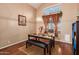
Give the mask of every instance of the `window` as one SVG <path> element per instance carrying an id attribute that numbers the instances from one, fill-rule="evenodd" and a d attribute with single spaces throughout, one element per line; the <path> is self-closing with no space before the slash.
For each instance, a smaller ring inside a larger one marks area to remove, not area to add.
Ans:
<path id="1" fill-rule="evenodd" d="M 54 30 L 54 25 L 53 20 L 50 16 L 49 21 L 47 27 L 47 31 L 49 32 L 53 32 Z"/>
<path id="2" fill-rule="evenodd" d="M 42 11 L 44 15 L 48 15 L 52 13 L 54 14 L 55 13 L 60 13 L 61 10 L 60 7 L 61 4 L 57 4 L 59 5 L 52 6 L 50 7 L 49 5 L 49 7 L 42 10 Z"/>

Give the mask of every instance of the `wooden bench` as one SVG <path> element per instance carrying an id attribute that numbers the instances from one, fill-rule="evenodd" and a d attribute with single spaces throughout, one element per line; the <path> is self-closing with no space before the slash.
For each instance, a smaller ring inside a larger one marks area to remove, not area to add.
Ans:
<path id="1" fill-rule="evenodd" d="M 48 45 L 46 43 L 36 40 L 29 39 L 31 40 L 27 40 L 26 43 L 26 49 L 27 47 L 28 42 L 29 44 L 39 47 L 44 49 L 44 56 L 46 53 L 46 49 L 48 53 Z"/>

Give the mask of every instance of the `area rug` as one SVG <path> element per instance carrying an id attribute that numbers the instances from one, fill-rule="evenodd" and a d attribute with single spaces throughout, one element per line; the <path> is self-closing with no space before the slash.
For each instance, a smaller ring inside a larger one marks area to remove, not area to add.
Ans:
<path id="1" fill-rule="evenodd" d="M 28 55 L 43 55 L 43 49 L 39 47 L 35 46 L 28 46 L 28 47 L 27 49 L 25 45 L 21 47 L 20 46 L 19 50 Z M 61 55 L 62 53 L 61 54 L 61 49 L 59 45 L 55 45 L 55 48 L 52 48 L 51 51 L 52 55 Z M 47 53 L 47 55 L 48 55 L 48 54 Z"/>

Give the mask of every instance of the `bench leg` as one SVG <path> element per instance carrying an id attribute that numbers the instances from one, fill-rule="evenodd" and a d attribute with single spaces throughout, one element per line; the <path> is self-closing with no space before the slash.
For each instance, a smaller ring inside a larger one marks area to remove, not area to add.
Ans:
<path id="1" fill-rule="evenodd" d="M 27 41 L 26 43 L 26 49 L 27 47 Z"/>
<path id="2" fill-rule="evenodd" d="M 48 52 L 48 47 L 47 49 L 47 54 Z"/>
<path id="3" fill-rule="evenodd" d="M 44 55 L 46 55 L 46 48 L 44 48 Z"/>

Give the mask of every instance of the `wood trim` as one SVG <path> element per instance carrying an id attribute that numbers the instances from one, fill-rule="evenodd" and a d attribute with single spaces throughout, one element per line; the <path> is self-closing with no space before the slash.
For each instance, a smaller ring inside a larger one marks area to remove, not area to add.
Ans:
<path id="1" fill-rule="evenodd" d="M 76 54 L 79 55 L 79 21 L 76 22 L 77 28 L 76 26 L 77 31 L 76 35 L 77 33 L 76 38 L 76 46 L 77 50 Z"/>

